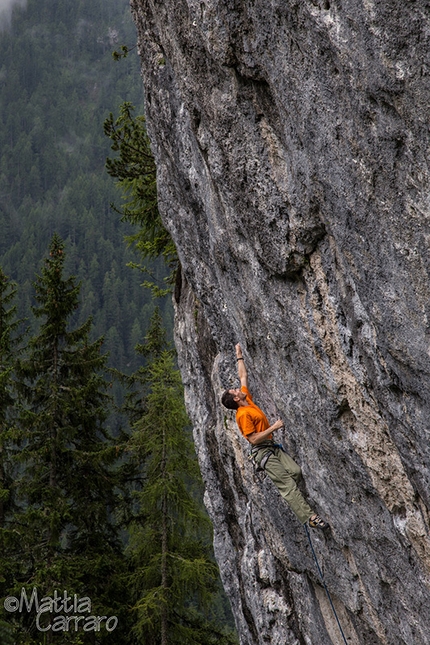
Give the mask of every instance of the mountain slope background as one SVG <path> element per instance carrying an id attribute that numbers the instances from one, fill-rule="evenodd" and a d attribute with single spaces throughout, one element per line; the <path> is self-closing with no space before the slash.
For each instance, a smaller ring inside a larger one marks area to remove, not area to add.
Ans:
<path id="1" fill-rule="evenodd" d="M 111 53 L 123 44 L 133 47 L 137 39 L 127 0 L 97 0 L 90 2 L 57 2 L 29 0 L 25 6 L 15 5 L 10 27 L 3 30 L 0 46 L 0 261 L 6 274 L 18 283 L 19 316 L 27 316 L 33 300 L 32 282 L 46 252 L 52 233 L 57 232 L 65 240 L 67 256 L 66 270 L 82 280 L 81 303 L 78 324 L 92 314 L 94 322 L 93 337 L 105 336 L 105 349 L 109 352 L 111 365 L 128 372 L 137 367 L 139 360 L 133 349 L 145 334 L 153 308 L 150 294 L 141 289 L 142 275 L 126 266 L 127 262 L 138 260 L 122 240 L 130 229 L 111 208 L 111 202 L 119 203 L 121 198 L 105 168 L 106 157 L 110 154 L 110 142 L 103 132 L 103 122 L 110 112 L 117 114 L 123 101 L 131 101 L 136 107 L 136 113 L 143 113 L 143 96 L 136 50 L 131 51 L 127 58 L 115 63 Z M 164 321 L 168 328 L 172 327 L 170 302 L 167 298 L 162 305 Z M 162 263 L 154 267 L 156 278 L 163 279 Z"/>
<path id="2" fill-rule="evenodd" d="M 60 474 L 73 486 L 82 485 L 97 498 L 103 484 L 96 480 L 104 465 L 116 476 L 115 500 L 101 505 L 102 513 L 86 515 L 90 500 L 78 493 L 77 498 L 85 507 L 76 521 L 58 511 L 57 523 L 77 537 L 76 523 L 97 522 L 89 531 L 90 544 L 98 530 L 110 529 L 103 519 L 104 511 L 122 534 L 116 545 L 124 570 L 116 570 L 104 535 L 99 545 L 102 556 L 108 563 L 108 573 L 93 597 L 120 596 L 125 584 L 127 591 L 116 606 L 128 619 L 120 620 L 114 641 L 132 643 L 145 641 L 144 631 L 152 631 L 157 642 L 160 604 L 148 602 L 143 609 L 139 599 L 158 591 L 158 529 L 162 528 L 162 560 L 167 558 L 165 539 L 181 550 L 180 568 L 173 557 L 167 580 L 163 566 L 163 597 L 172 599 L 170 585 L 176 595 L 170 612 L 163 611 L 164 622 L 179 633 L 176 643 L 235 643 L 228 604 L 221 587 L 211 545 L 211 526 L 203 511 L 201 485 L 173 351 L 164 343 L 159 349 L 164 368 L 157 382 L 161 400 L 167 390 L 174 422 L 165 414 L 164 399 L 158 409 L 164 420 L 163 437 L 175 430 L 168 473 L 165 467 L 165 443 L 162 451 L 166 485 L 172 490 L 173 503 L 142 493 L 147 510 L 163 512 L 151 521 L 134 494 L 143 487 L 149 470 L 157 476 L 157 467 L 145 436 L 148 432 L 158 448 L 155 430 L 163 424 L 150 416 L 149 398 L 154 386 L 146 347 L 154 335 L 172 337 L 172 306 L 170 297 L 153 299 L 151 293 L 140 286 L 145 276 L 126 265 L 141 259 L 125 246 L 124 235 L 134 232 L 110 206 L 122 200 L 104 166 L 112 144 L 103 133 L 103 123 L 111 111 L 116 115 L 125 100 L 134 103 L 137 115 L 143 113 L 143 92 L 135 47 L 136 37 L 127 0 L 65 1 L 31 0 L 15 3 L 9 29 L 5 22 L 0 41 L 0 266 L 18 285 L 18 317 L 28 317 L 32 340 L 23 351 L 28 361 L 41 329 L 49 350 L 53 329 L 39 324 L 29 308 L 35 304 L 33 283 L 48 255 L 48 265 L 65 250 L 64 272 L 67 284 L 78 291 L 72 273 L 82 284 L 79 309 L 71 299 L 67 325 L 70 339 L 86 343 L 81 331 L 89 330 L 88 316 L 93 318 L 90 341 L 105 336 L 104 344 L 94 343 L 103 355 L 107 351 L 110 366 L 128 374 L 127 412 L 119 421 L 113 414 L 99 428 L 103 448 L 99 462 L 79 471 L 69 459 Z M 45 448 L 62 434 L 62 451 L 80 459 L 73 433 L 85 438 L 88 426 L 76 416 L 78 407 L 96 423 L 110 412 L 109 396 L 95 413 L 88 402 L 77 395 L 71 404 L 53 405 L 60 416 L 55 419 L 44 407 L 66 392 L 75 397 L 69 382 L 57 383 L 57 371 L 67 375 L 69 367 L 53 346 L 55 369 L 50 366 L 33 378 L 25 373 L 27 399 L 22 410 L 17 399 L 3 400 L 0 446 L 0 497 L 2 501 L 0 535 L 4 557 L 0 563 L 1 595 L 15 593 L 13 585 L 40 583 L 40 590 L 51 582 L 71 589 L 87 574 L 94 579 L 90 545 L 79 544 L 80 562 L 71 566 L 72 579 L 64 575 L 50 579 L 44 567 L 53 563 L 33 556 L 50 523 L 42 521 L 42 532 L 21 518 L 28 511 L 30 517 L 54 515 L 45 499 L 33 495 L 33 488 L 46 483 L 44 473 L 55 473 L 58 454 Z M 0 615 L 0 642 L 40 642 L 33 620 L 29 626 L 7 612 L 6 604 Z M 39 440 L 34 414 L 36 407 L 41 431 L 42 474 L 31 478 L 37 457 L 22 450 L 24 443 L 16 433 L 22 418 L 28 418 L 28 438 Z M 51 498 L 57 495 L 63 507 L 73 499 L 71 488 L 57 486 L 54 476 L 48 478 Z M 2 361 L 3 392 L 14 391 L 16 372 Z M 151 263 L 152 282 L 161 286 L 168 271 L 161 260 Z M 127 436 L 136 436 L 136 423 L 144 414 L 139 430 L 145 451 L 128 447 Z M 47 377 L 47 395 L 32 406 L 31 397 L 40 394 L 36 376 Z M 82 375 L 88 367 L 102 370 L 103 358 L 92 358 L 76 370 Z M 114 62 L 111 52 L 125 44 L 131 50 L 126 59 Z M 32 578 L 28 573 L 21 549 L 22 535 L 30 556 Z M 73 634 L 67 642 L 95 642 L 91 634 Z M 62 530 L 60 543 L 54 544 L 60 559 L 69 546 Z M 123 401 L 124 387 L 113 380 L 116 403 Z M 177 505 L 178 482 L 186 488 L 189 496 Z M 50 283 L 41 288 L 57 312 Z M 111 425 L 115 430 L 115 450 L 110 442 Z M 64 418 L 67 428 L 56 433 Z M 138 627 L 139 634 L 130 628 L 129 621 Z M 15 344 L 8 354 L 13 363 Z M 99 381 L 96 375 L 86 391 Z M 176 531 L 171 538 L 166 524 Z M 157 332 L 151 322 L 157 319 Z"/>

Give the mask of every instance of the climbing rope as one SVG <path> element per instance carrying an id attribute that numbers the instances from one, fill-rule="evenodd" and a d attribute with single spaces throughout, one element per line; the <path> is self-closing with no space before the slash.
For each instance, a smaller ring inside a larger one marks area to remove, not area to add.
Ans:
<path id="1" fill-rule="evenodd" d="M 316 566 L 331 607 L 336 620 L 345 645 L 348 645 L 346 638 L 343 631 L 332 600 L 324 579 L 324 576 L 321 569 L 312 543 L 309 530 L 307 524 L 304 524 L 308 539 Z"/>

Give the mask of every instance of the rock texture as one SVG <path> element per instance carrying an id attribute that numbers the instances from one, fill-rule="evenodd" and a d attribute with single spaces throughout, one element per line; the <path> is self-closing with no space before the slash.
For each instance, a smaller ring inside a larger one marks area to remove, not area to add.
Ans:
<path id="1" fill-rule="evenodd" d="M 149 131 L 158 168 L 159 201 L 162 217 L 176 243 L 183 270 L 175 291 L 177 348 L 206 491 L 206 503 L 214 524 L 216 553 L 243 645 L 340 645 L 344 643 L 318 576 L 304 531 L 270 483 L 254 471 L 247 459 L 247 445 L 218 401 L 224 388 L 237 384 L 234 343 L 242 342 L 255 398 L 274 420 L 279 413 L 287 427 L 279 436 L 303 469 L 305 495 L 332 524 L 330 535 L 313 534 L 314 545 L 349 645 L 428 645 L 430 641 L 429 442 L 430 438 L 429 123 L 429 4 L 421 0 L 131 0 L 141 55 Z"/>

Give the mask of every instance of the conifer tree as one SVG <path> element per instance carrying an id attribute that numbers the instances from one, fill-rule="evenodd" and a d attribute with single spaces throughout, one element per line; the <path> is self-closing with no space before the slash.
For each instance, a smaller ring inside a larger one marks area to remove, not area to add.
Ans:
<path id="1" fill-rule="evenodd" d="M 15 508 L 14 491 L 14 481 L 16 473 L 12 459 L 12 454 L 14 438 L 14 410 L 16 402 L 15 381 L 15 365 L 20 343 L 22 336 L 17 332 L 21 322 L 16 317 L 16 305 L 12 304 L 16 294 L 16 288 L 0 267 L 0 597 L 5 596 L 4 592 L 10 582 L 13 563 L 11 556 L 11 548 L 15 537 L 10 524 L 11 516 Z M 5 645 L 10 645 L 14 644 L 13 631 L 10 626 L 0 618 L 0 644 Z"/>
<path id="2" fill-rule="evenodd" d="M 8 278 L 0 267 L 0 529 L 5 528 L 7 510 L 12 506 L 11 492 L 13 476 L 11 457 L 11 450 L 13 430 L 13 413 L 15 401 L 15 387 L 14 374 L 18 348 L 21 337 L 18 333 L 18 328 L 21 322 L 16 317 L 16 305 L 11 305 L 16 295 L 16 286 Z"/>
<path id="3" fill-rule="evenodd" d="M 19 453 L 21 472 L 17 490 L 21 506 L 13 521 L 17 541 L 14 554 L 16 565 L 14 593 L 18 593 L 22 585 L 30 589 L 37 587 L 39 596 L 52 596 L 56 590 L 91 598 L 91 610 L 96 615 L 124 617 L 127 607 L 118 581 L 123 565 L 122 548 L 114 518 L 118 501 L 116 468 L 118 452 L 104 427 L 108 412 L 109 402 L 106 392 L 109 384 L 104 374 L 106 356 L 101 354 L 102 339 L 90 342 L 91 320 L 74 329 L 68 329 L 78 306 L 79 287 L 73 277 L 64 278 L 64 243 L 54 234 L 41 274 L 35 281 L 37 305 L 32 310 L 41 323 L 38 333 L 29 341 L 27 357 L 20 362 L 19 373 L 21 379 L 20 390 L 24 405 L 20 420 Z M 34 615 L 22 615 L 21 620 L 21 637 L 16 642 L 28 643 L 41 642 L 41 636 L 34 624 Z M 62 643 L 95 643 L 95 629 L 84 633 L 76 627 L 62 633 Z M 124 624 L 115 636 L 115 643 L 128 643 L 128 636 Z M 103 642 L 110 635 L 102 628 L 97 636 L 97 642 Z M 53 637 L 52 631 L 43 634 L 49 643 Z"/>
<path id="4" fill-rule="evenodd" d="M 158 209 L 155 160 L 152 154 L 143 116 L 133 117 L 134 106 L 129 102 L 124 102 L 120 108 L 120 115 L 115 121 L 112 112 L 104 123 L 104 132 L 112 141 L 111 149 L 120 154 L 115 158 L 107 158 L 106 167 L 109 174 L 116 179 L 125 203 L 120 209 L 113 207 L 122 216 L 122 220 L 138 226 L 137 232 L 127 238 L 130 243 L 135 245 L 143 259 L 154 259 L 162 257 L 166 265 L 170 267 L 170 274 L 164 280 L 168 284 L 173 282 L 178 263 L 177 253 L 172 239 L 162 222 Z M 144 286 L 151 288 L 156 297 L 165 294 L 167 290 L 160 290 L 153 281 L 145 281 Z M 151 270 L 145 266 L 139 267 L 143 272 L 151 274 Z"/>
<path id="5" fill-rule="evenodd" d="M 234 638 L 216 624 L 209 609 L 219 588 L 217 567 L 211 555 L 211 534 L 210 523 L 201 506 L 201 481 L 183 399 L 183 390 L 178 370 L 174 367 L 174 352 L 167 347 L 159 310 L 156 309 L 144 344 L 137 349 L 147 358 L 147 365 L 140 369 L 135 378 L 142 393 L 140 418 L 134 422 L 130 448 L 143 473 L 141 489 L 136 492 L 137 512 L 131 527 L 132 586 L 136 597 L 137 627 L 141 642 L 153 645 L 205 645 L 235 643 Z"/>

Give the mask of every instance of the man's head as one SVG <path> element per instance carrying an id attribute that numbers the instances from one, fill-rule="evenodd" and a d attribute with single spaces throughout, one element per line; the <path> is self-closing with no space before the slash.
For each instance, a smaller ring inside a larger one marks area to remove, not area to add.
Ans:
<path id="1" fill-rule="evenodd" d="M 222 396 L 221 401 L 224 406 L 228 409 L 237 410 L 246 398 L 246 393 L 242 392 L 240 388 L 236 389 L 230 389 L 225 391 Z"/>

